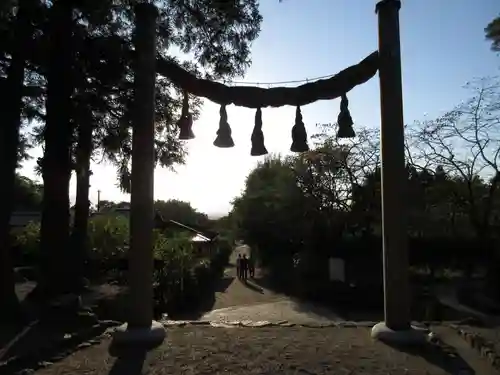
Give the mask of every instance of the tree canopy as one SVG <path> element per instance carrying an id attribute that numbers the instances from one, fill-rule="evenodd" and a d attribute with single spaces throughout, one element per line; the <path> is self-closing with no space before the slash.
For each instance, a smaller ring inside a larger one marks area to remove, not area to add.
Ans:
<path id="1" fill-rule="evenodd" d="M 237 236 L 256 248 L 263 264 L 277 269 L 275 274 L 297 276 L 294 271 L 301 263 L 307 269 L 324 270 L 327 257 L 343 255 L 351 241 L 366 241 L 359 245 L 367 254 L 381 248 L 382 221 L 381 216 L 381 169 L 379 131 L 371 128 L 358 129 L 356 138 L 347 140 L 338 138 L 335 134 L 337 124 L 319 128 L 319 133 L 314 136 L 315 146 L 311 151 L 295 156 L 270 155 L 248 175 L 243 193 L 235 199 L 230 217 L 236 228 Z M 432 250 L 437 258 L 446 259 L 449 266 L 452 258 L 462 256 L 457 241 L 476 244 L 476 254 L 487 254 L 480 251 L 482 247 L 498 243 L 500 230 L 500 134 L 498 130 L 499 100 L 499 83 L 495 78 L 472 81 L 467 87 L 471 95 L 469 99 L 437 118 L 408 125 L 406 142 L 407 182 L 401 185 L 401 192 L 407 195 L 408 220 L 408 233 L 411 239 L 448 243 L 449 250 L 442 248 Z M 495 274 L 499 256 L 498 252 L 489 253 L 492 269 L 490 275 Z M 464 253 L 473 254 L 474 250 L 469 248 Z M 419 256 L 416 251 L 411 254 L 412 259 Z M 349 247 L 348 254 L 356 251 Z M 283 271 L 287 264 L 290 270 Z M 310 262 L 317 262 L 313 268 Z"/>
<path id="2" fill-rule="evenodd" d="M 0 240 L 0 275 L 0 303 L 11 316 L 17 315 L 13 275 L 9 258 L 9 218 L 13 208 L 11 197 L 16 188 L 15 169 L 21 157 L 26 157 L 30 141 L 43 149 L 43 157 L 38 160 L 38 170 L 43 180 L 42 215 L 40 239 L 42 254 L 40 288 L 53 294 L 63 292 L 60 288 L 78 288 L 84 258 L 89 210 L 88 192 L 91 160 L 108 160 L 116 166 L 119 187 L 130 192 L 132 137 L 131 129 L 134 109 L 134 7 L 142 1 L 74 1 L 8 0 L 0 8 L 0 91 L 5 99 L 0 104 L 5 119 L 0 131 L 0 174 L 5 177 Z M 159 10 L 157 29 L 157 56 L 160 61 L 174 61 L 196 76 L 214 79 L 228 79 L 243 74 L 250 63 L 250 46 L 259 33 L 262 19 L 256 0 L 241 2 L 227 2 L 163 0 L 154 2 Z M 180 113 L 182 93 L 165 78 L 157 77 L 155 95 L 155 160 L 158 166 L 170 168 L 183 163 L 186 153 L 184 142 L 178 139 L 179 130 L 176 123 Z M 73 170 L 77 176 L 77 192 L 74 224 L 70 229 L 69 181 Z M 191 110 L 194 117 L 198 117 L 201 100 L 190 97 Z M 56 266 L 63 262 L 67 267 Z"/>
<path id="3" fill-rule="evenodd" d="M 491 49 L 496 52 L 500 52 L 500 16 L 497 16 L 487 25 L 485 29 L 486 39 L 491 42 Z"/>

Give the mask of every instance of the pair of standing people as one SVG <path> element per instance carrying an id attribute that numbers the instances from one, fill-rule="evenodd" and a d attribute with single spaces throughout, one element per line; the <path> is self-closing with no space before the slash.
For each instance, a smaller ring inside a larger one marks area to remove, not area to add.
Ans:
<path id="1" fill-rule="evenodd" d="M 248 277 L 248 273 L 251 278 L 253 278 L 255 273 L 255 268 L 252 260 L 248 258 L 247 257 L 245 253 L 242 257 L 242 255 L 238 253 L 237 264 L 237 274 L 239 279 L 246 280 Z"/>

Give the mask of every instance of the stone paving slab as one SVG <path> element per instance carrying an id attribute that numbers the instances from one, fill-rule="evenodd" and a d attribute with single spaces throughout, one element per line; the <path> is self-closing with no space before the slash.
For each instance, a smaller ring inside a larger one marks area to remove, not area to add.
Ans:
<path id="1" fill-rule="evenodd" d="M 450 326 L 457 332 L 459 336 L 463 338 L 471 348 L 475 349 L 480 356 L 484 358 L 496 369 L 500 372 L 500 329 L 497 327 L 482 327 L 456 324 Z"/>

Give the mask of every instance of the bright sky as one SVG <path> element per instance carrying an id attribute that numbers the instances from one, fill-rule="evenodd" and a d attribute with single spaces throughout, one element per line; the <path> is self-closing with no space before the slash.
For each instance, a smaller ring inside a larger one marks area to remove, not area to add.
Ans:
<path id="1" fill-rule="evenodd" d="M 449 109 L 466 97 L 467 92 L 460 88 L 472 78 L 498 74 L 500 58 L 489 50 L 489 45 L 484 39 L 484 28 L 500 11 L 499 0 L 403 0 L 400 14 L 404 88 L 405 122 L 409 123 L 427 116 L 433 117 Z M 286 0 L 280 3 L 276 0 L 261 0 L 261 12 L 264 18 L 261 34 L 252 47 L 253 63 L 241 81 L 254 82 L 272 82 L 297 80 L 333 74 L 361 60 L 377 48 L 377 20 L 374 0 Z M 201 117 L 193 126 L 196 138 L 188 143 L 189 154 L 186 165 L 178 168 L 176 173 L 157 168 L 155 175 L 155 198 L 165 200 L 174 198 L 190 202 L 197 209 L 210 215 L 221 215 L 228 212 L 231 200 L 242 191 L 247 174 L 261 158 L 250 157 L 250 136 L 253 128 L 255 111 L 233 106 L 228 106 L 228 115 L 236 145 L 233 149 L 218 149 L 212 145 L 219 122 L 219 106 L 206 102 Z M 291 143 L 291 128 L 294 122 L 294 108 L 263 109 L 263 129 L 267 151 L 287 154 Z M 351 112 L 355 126 L 380 127 L 379 95 L 378 76 L 364 85 L 356 88 L 349 95 Z M 112 166 L 92 165 L 90 200 L 95 203 L 97 199 L 97 190 L 101 190 L 101 199 L 120 201 L 130 199 L 116 188 L 116 175 Z M 301 109 L 309 135 L 314 134 L 316 123 L 335 123 L 339 109 L 339 100 L 314 103 Z M 26 164 L 22 173 L 33 178 L 34 161 Z M 75 181 L 71 180 L 71 196 L 74 201 Z"/>

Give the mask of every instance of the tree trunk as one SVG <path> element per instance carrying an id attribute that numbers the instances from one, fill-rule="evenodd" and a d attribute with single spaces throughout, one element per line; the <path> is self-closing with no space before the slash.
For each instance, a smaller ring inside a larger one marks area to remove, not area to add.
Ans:
<path id="1" fill-rule="evenodd" d="M 90 172 L 90 159 L 92 151 L 92 125 L 88 122 L 84 122 L 78 126 L 78 141 L 76 153 L 76 180 L 76 196 L 72 236 L 71 240 L 72 246 L 72 252 L 74 252 L 74 266 L 75 276 L 79 286 L 83 286 L 84 267 L 87 257 L 87 248 L 88 240 L 87 236 L 89 213 L 89 194 Z"/>
<path id="2" fill-rule="evenodd" d="M 71 97 L 74 88 L 71 81 L 72 69 L 72 9 L 71 2 L 64 0 L 54 1 L 50 10 L 49 29 L 50 42 L 46 110 L 46 123 L 44 131 L 45 151 L 43 161 L 43 170 L 44 190 L 42 208 L 41 233 L 41 273 L 42 277 L 40 288 L 44 296 L 58 294 L 72 288 L 71 268 L 67 266 L 70 258 L 68 253 L 70 220 L 69 205 L 69 186 L 71 170 L 71 156 L 72 126 L 70 120 L 72 102 Z"/>
<path id="3" fill-rule="evenodd" d="M 10 219 L 13 208 L 13 200 L 15 184 L 15 172 L 17 164 L 17 154 L 19 143 L 19 133 L 21 121 L 22 93 L 24 80 L 25 62 L 27 55 L 28 47 L 33 31 L 31 17 L 33 6 L 36 2 L 32 0 L 20 1 L 15 27 L 15 41 L 10 65 L 7 72 L 6 92 L 4 94 L 3 109 L 4 123 L 0 128 L 0 174 L 3 178 L 3 193 L 0 197 L 2 201 L 0 205 L 0 311 L 1 320 L 21 318 L 19 301 L 15 292 L 15 279 L 11 256 L 10 237 Z"/>

